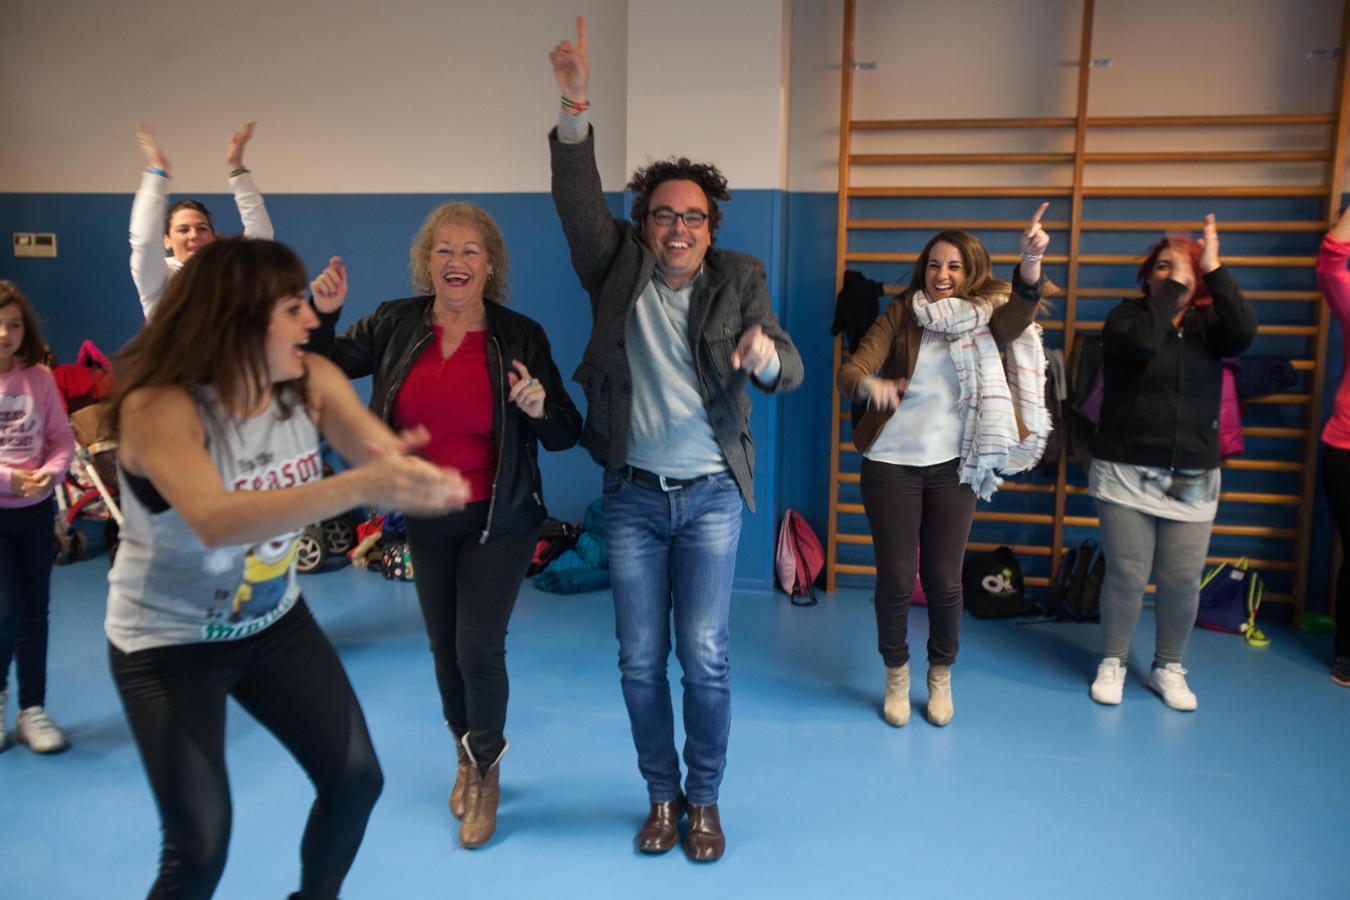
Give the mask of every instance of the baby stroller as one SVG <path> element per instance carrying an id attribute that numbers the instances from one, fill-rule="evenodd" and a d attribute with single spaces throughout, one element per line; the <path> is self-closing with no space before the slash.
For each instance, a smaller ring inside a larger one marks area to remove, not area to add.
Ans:
<path id="1" fill-rule="evenodd" d="M 107 436 L 104 420 L 106 404 L 98 403 L 80 408 L 69 417 L 76 437 L 77 449 L 70 471 L 56 492 L 58 515 L 55 525 L 56 542 L 55 563 L 63 564 L 81 559 L 86 551 L 85 535 L 74 525 L 79 518 L 102 521 L 110 561 L 115 558 L 123 516 L 117 502 L 116 442 Z"/>

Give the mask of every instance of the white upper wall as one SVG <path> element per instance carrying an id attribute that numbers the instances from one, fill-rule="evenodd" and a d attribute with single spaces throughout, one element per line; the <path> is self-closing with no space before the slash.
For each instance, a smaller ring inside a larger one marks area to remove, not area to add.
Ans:
<path id="1" fill-rule="evenodd" d="M 245 159 L 266 192 L 330 193 L 443 192 L 535 192 L 549 189 L 546 131 L 557 120 L 557 95 L 545 55 L 557 41 L 574 36 L 575 14 L 586 15 L 594 65 L 592 99 L 600 169 L 607 189 L 621 190 L 630 170 L 650 157 L 681 153 L 712 159 L 742 188 L 781 187 L 786 169 L 786 0 L 693 0 L 679 5 L 645 0 L 282 0 L 246 0 L 184 7 L 168 0 L 0 0 L 0 192 L 117 192 L 133 190 L 143 159 L 134 141 L 137 121 L 153 122 L 174 168 L 175 191 L 221 191 L 227 137 L 246 119 L 259 122 Z"/>
<path id="2" fill-rule="evenodd" d="M 557 119 L 558 97 L 545 55 L 557 41 L 572 36 L 576 13 L 586 14 L 596 63 L 594 103 L 604 114 L 610 137 L 597 147 L 606 186 L 623 186 L 627 7 L 625 0 L 479 0 L 242 0 L 184 5 L 167 0 L 0 0 L 0 191 L 108 192 L 133 190 L 144 161 L 134 141 L 137 121 L 153 122 L 174 168 L 176 191 L 222 191 L 226 138 L 245 119 L 259 122 L 246 158 L 265 192 L 518 192 L 548 190 L 547 130 Z"/>
<path id="3" fill-rule="evenodd" d="M 1337 65 L 1335 59 L 1307 59 L 1307 52 L 1335 48 L 1339 42 L 1341 0 L 1216 0 L 1206 3 L 1179 3 L 1174 0 L 1096 2 L 1092 57 L 1111 59 L 1111 66 L 1091 71 L 1089 115 L 1187 115 L 1332 111 Z M 1075 115 L 1083 0 L 857 0 L 856 56 L 878 67 L 854 73 L 854 118 L 1062 117 Z M 796 0 L 793 17 L 789 186 L 794 190 L 836 191 L 843 4 Z M 1296 149 L 1325 143 L 1325 129 L 1262 129 L 1116 130 L 1091 132 L 1089 149 Z M 1321 168 L 1310 164 L 1125 166 L 1093 164 L 1085 172 L 1087 184 L 1181 184 L 1306 183 L 1319 181 Z M 1018 151 L 1072 151 L 1070 130 L 990 131 L 921 131 L 855 138 L 853 152 Z M 1067 166 L 917 166 L 854 168 L 854 185 L 1067 184 L 1072 176 Z"/>
<path id="4" fill-rule="evenodd" d="M 787 70 L 790 0 L 682 0 L 629 0 L 627 158 L 629 171 L 658 158 L 676 155 L 715 162 L 733 186 L 741 188 L 779 188 L 785 186 L 787 163 Z"/>

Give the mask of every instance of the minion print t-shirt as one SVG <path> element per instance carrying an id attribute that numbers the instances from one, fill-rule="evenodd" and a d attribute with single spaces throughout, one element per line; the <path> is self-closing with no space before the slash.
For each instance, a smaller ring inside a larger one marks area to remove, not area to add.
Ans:
<path id="1" fill-rule="evenodd" d="M 111 643 L 124 653 L 168 645 L 235 640 L 261 632 L 293 607 L 300 594 L 295 572 L 299 532 L 288 532 L 254 545 L 207 548 L 173 508 L 153 511 L 119 468 L 123 517 L 118 554 L 109 576 L 110 589 L 105 631 Z M 228 490 L 274 490 L 305 484 L 323 477 L 317 431 L 302 403 L 285 412 L 275 398 L 262 414 L 246 420 L 228 418 L 209 389 L 196 390 L 197 405 L 208 436 L 208 451 Z"/>

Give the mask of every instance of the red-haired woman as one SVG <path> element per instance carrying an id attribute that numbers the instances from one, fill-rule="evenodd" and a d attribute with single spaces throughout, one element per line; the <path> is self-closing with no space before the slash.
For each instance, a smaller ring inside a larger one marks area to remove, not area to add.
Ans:
<path id="1" fill-rule="evenodd" d="M 1186 680 L 1181 657 L 1196 617 L 1199 583 L 1217 507 L 1220 483 L 1218 426 L 1223 358 L 1244 352 L 1255 336 L 1257 320 L 1230 272 L 1219 264 L 1219 237 L 1213 214 L 1205 217 L 1202 240 L 1170 235 L 1156 243 L 1137 272 L 1142 295 L 1122 301 L 1108 316 L 1103 329 L 1104 394 L 1088 485 L 1099 511 L 1106 570 L 1100 598 L 1104 655 L 1091 689 L 1091 698 L 1109 706 L 1121 702 L 1130 642 L 1141 611 L 1143 594 L 1151 574 L 1155 584 L 1156 646 L 1148 682 L 1168 706 L 1183 711 L 1195 710 L 1197 701 Z"/>
<path id="2" fill-rule="evenodd" d="M 1323 484 L 1342 541 L 1343 557 L 1337 580 L 1335 614 L 1336 628 L 1331 678 L 1339 685 L 1350 687 L 1350 364 L 1344 370 L 1331 415 L 1322 432 L 1323 452 L 1321 471 Z M 1350 217 L 1348 209 L 1325 238 L 1317 262 L 1318 281 L 1325 300 L 1341 325 L 1342 359 L 1350 359 L 1350 272 L 1346 269 L 1350 256 Z"/>
<path id="3" fill-rule="evenodd" d="M 918 569 L 929 606 L 927 719 L 935 725 L 947 725 L 953 714 L 950 667 L 956 659 L 962 602 L 961 566 L 977 499 L 988 499 L 1001 482 L 998 474 L 1026 470 L 1038 460 L 1050 427 L 1044 406 L 1045 358 L 1038 327 L 1032 327 L 1039 300 L 1042 256 L 1050 241 L 1039 221 L 1049 204 L 1042 204 L 1028 223 L 1020 242 L 1022 257 L 1011 284 L 994 279 L 989 253 L 979 239 L 961 230 L 944 230 L 932 238 L 918 256 L 910 285 L 875 322 L 837 376 L 840 389 L 868 406 L 852 435 L 862 455 L 861 492 L 874 543 L 878 574 L 875 603 L 879 647 L 888 675 L 882 714 L 891 726 L 904 726 L 910 715 L 907 629 L 910 598 Z M 996 342 L 1008 344 L 1008 378 L 999 357 Z"/>

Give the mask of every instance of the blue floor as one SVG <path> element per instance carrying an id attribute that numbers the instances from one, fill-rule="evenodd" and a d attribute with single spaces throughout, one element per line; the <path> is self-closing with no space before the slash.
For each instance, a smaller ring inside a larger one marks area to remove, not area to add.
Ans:
<path id="1" fill-rule="evenodd" d="M 350 898 L 684 898 L 696 891 L 707 897 L 1350 897 L 1350 692 L 1326 678 L 1327 640 L 1271 626 L 1271 647 L 1254 650 L 1232 636 L 1197 631 L 1186 657 L 1201 709 L 1192 715 L 1169 711 L 1143 684 L 1153 620 L 1145 613 L 1122 707 L 1100 708 L 1086 694 L 1097 660 L 1097 627 L 965 620 L 952 725 L 939 730 L 922 719 L 922 666 L 916 667 L 915 716 L 903 730 L 888 728 L 878 710 L 884 680 L 867 591 L 846 590 L 809 609 L 791 608 L 783 596 L 738 595 L 733 612 L 734 727 L 721 805 L 729 852 L 716 866 L 696 866 L 676 851 L 655 859 L 636 854 L 631 839 L 647 808 L 619 691 L 608 593 L 564 597 L 523 591 L 509 641 L 513 693 L 498 834 L 485 850 L 461 851 L 447 804 L 455 757 L 441 722 L 413 588 L 348 568 L 304 578 L 309 601 L 342 655 L 368 718 L 388 781 L 343 895 Z M 10 899 L 142 897 L 153 879 L 159 836 L 152 800 L 107 672 L 102 627 L 106 562 L 92 559 L 55 571 L 49 709 L 73 740 L 68 753 L 43 758 L 15 746 L 0 754 L 0 896 Z M 299 768 L 270 736 L 234 707 L 228 735 L 235 807 L 230 857 L 218 898 L 280 898 L 298 884 L 298 838 L 312 793 Z M 927 618 L 917 610 L 911 626 L 921 649 Z"/>

